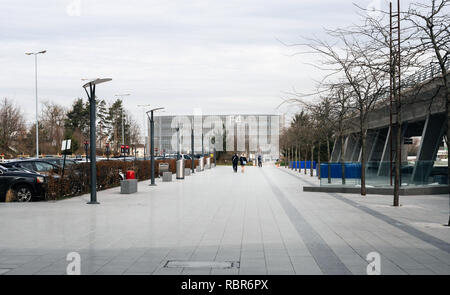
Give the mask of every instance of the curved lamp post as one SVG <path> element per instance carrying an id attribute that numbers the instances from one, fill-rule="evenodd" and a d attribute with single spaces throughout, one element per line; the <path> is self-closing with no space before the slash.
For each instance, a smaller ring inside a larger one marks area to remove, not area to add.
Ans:
<path id="1" fill-rule="evenodd" d="M 97 202 L 96 185 L 97 176 L 96 173 L 96 112 L 96 106 L 95 95 L 96 85 L 113 80 L 110 78 L 106 78 L 104 79 L 96 79 L 89 82 L 82 86 L 84 88 L 89 100 L 90 106 L 90 156 L 90 171 L 91 169 L 90 181 L 91 185 L 90 200 L 87 204 L 100 204 Z"/>
<path id="2" fill-rule="evenodd" d="M 156 186 L 155 181 L 155 173 L 154 150 L 154 119 L 153 115 L 154 111 L 162 110 L 164 109 L 162 106 L 161 108 L 157 108 L 147 111 L 146 113 L 149 118 L 150 122 L 150 147 L 151 167 L 151 181 L 150 186 Z M 150 117 L 149 113 L 151 113 Z"/>

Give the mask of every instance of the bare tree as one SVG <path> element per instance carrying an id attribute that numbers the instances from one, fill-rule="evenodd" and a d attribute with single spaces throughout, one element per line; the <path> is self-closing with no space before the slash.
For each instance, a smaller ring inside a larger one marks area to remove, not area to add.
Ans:
<path id="1" fill-rule="evenodd" d="M 1 152 L 7 156 L 11 157 L 18 154 L 19 152 L 17 148 L 19 144 L 19 140 L 25 132 L 25 126 L 24 119 L 23 115 L 18 107 L 13 104 L 8 98 L 3 98 L 0 102 L 0 148 Z"/>
<path id="2" fill-rule="evenodd" d="M 63 139 L 64 133 L 64 126 L 66 115 L 65 109 L 61 106 L 55 103 L 47 101 L 43 103 L 43 107 L 40 118 L 40 133 L 40 137 L 42 142 L 43 150 L 42 148 L 43 153 L 54 154 L 58 153 L 61 149 L 61 144 Z"/>
<path id="3" fill-rule="evenodd" d="M 441 76 L 439 88 L 443 90 L 445 99 L 445 108 L 447 116 L 447 127 L 446 142 L 448 148 L 450 141 L 450 122 L 449 118 L 450 114 L 450 87 L 448 74 L 448 62 L 450 51 L 450 15 L 449 10 L 450 4 L 450 0 L 431 0 L 427 4 L 423 3 L 412 3 L 406 13 L 406 18 L 416 30 L 414 35 L 417 39 L 418 43 L 415 48 L 417 55 L 429 57 L 429 62 L 437 64 L 441 72 Z M 448 166 L 448 182 L 450 185 L 450 160 Z M 450 214 L 448 224 L 450 227 Z M 449 191 L 449 200 L 450 198 L 450 189 Z"/>
<path id="4" fill-rule="evenodd" d="M 357 116 L 361 149 L 362 159 L 365 159 L 366 149 L 366 140 L 368 125 L 368 116 L 375 106 L 381 95 L 385 91 L 386 77 L 385 71 L 379 67 L 379 60 L 376 59 L 376 48 L 373 47 L 371 42 L 364 42 L 352 35 L 348 35 L 343 32 L 337 30 L 328 32 L 329 36 L 333 38 L 336 42 L 332 44 L 328 42 L 317 39 L 309 39 L 309 42 L 301 45 L 306 46 L 314 53 L 319 54 L 323 58 L 319 63 L 318 67 L 329 72 L 325 79 L 331 79 L 332 75 L 345 80 L 346 85 L 349 90 L 349 100 L 348 107 Z M 361 167 L 361 195 L 366 195 L 365 176 L 366 163 L 362 160 Z"/>

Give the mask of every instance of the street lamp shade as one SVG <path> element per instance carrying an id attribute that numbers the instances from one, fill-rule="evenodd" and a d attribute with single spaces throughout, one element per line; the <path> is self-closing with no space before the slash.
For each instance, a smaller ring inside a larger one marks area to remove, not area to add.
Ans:
<path id="1" fill-rule="evenodd" d="M 44 51 L 34 52 L 30 52 L 24 53 L 27 55 L 32 55 L 43 54 L 47 52 L 46 50 L 42 50 Z"/>
<path id="2" fill-rule="evenodd" d="M 112 80 L 111 78 L 104 78 L 102 79 L 98 78 L 96 79 L 91 81 L 82 86 L 84 88 L 89 87 L 91 85 L 95 85 L 100 84 L 106 82 L 108 82 Z"/>
<path id="3" fill-rule="evenodd" d="M 161 108 L 157 108 L 147 111 L 147 113 L 154 111 L 162 110 L 165 108 L 163 107 L 159 107 Z"/>

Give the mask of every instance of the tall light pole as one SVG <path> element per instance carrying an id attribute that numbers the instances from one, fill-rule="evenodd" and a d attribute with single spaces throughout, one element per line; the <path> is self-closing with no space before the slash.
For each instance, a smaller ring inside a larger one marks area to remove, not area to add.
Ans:
<path id="1" fill-rule="evenodd" d="M 107 78 L 103 79 L 96 79 L 89 82 L 84 85 L 83 86 L 89 100 L 90 106 L 90 160 L 90 168 L 91 172 L 90 179 L 91 188 L 90 197 L 90 201 L 86 204 L 100 204 L 97 202 L 96 185 L 97 176 L 96 169 L 96 99 L 95 93 L 96 85 L 98 84 L 110 81 L 113 79 Z M 88 93 L 87 87 L 90 91 Z"/>
<path id="2" fill-rule="evenodd" d="M 120 97 L 122 101 L 121 117 L 122 131 L 122 145 L 125 145 L 125 141 L 124 126 L 123 108 L 123 97 L 126 96 L 130 96 L 130 94 L 128 93 L 124 94 L 117 94 L 113 96 L 118 97 Z"/>
<path id="3" fill-rule="evenodd" d="M 154 150 L 154 119 L 153 115 L 154 111 L 161 110 L 165 108 L 156 108 L 146 112 L 147 116 L 149 116 L 150 124 L 150 147 L 151 167 L 151 181 L 150 186 L 156 186 L 155 181 L 155 173 Z M 151 113 L 150 117 L 149 113 Z"/>
<path id="4" fill-rule="evenodd" d="M 38 96 L 37 77 L 37 55 L 40 54 L 45 54 L 46 52 L 46 50 L 42 50 L 44 51 L 24 53 L 27 55 L 34 55 L 35 59 L 35 88 L 36 104 L 35 108 L 36 108 L 36 151 L 36 158 L 39 158 L 39 143 L 38 124 Z"/>
<path id="5" fill-rule="evenodd" d="M 150 106 L 152 105 L 146 104 L 144 105 L 137 105 L 138 107 L 142 107 L 143 125 L 143 130 L 144 148 L 144 161 L 145 159 L 145 152 L 147 145 L 147 141 L 145 140 L 146 136 L 146 133 L 148 136 L 148 132 L 145 131 L 149 129 L 146 128 L 145 119 L 145 108 Z"/>

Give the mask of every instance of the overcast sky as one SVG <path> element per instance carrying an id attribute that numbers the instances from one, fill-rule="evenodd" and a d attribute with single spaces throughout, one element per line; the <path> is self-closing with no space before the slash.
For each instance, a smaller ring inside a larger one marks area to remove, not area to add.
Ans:
<path id="1" fill-rule="evenodd" d="M 30 123 L 34 115 L 34 58 L 23 53 L 31 51 L 47 50 L 47 54 L 38 56 L 39 99 L 57 102 L 68 107 L 76 97 L 87 98 L 82 88 L 82 78 L 111 77 L 113 81 L 99 86 L 97 92 L 98 97 L 113 101 L 114 94 L 131 93 L 125 100 L 125 107 L 131 111 L 138 122 L 142 122 L 142 111 L 136 105 L 149 104 L 156 107 L 165 106 L 168 114 L 192 113 L 193 108 L 202 108 L 204 114 L 217 113 L 278 113 L 295 110 L 286 108 L 276 110 L 285 91 L 307 92 L 313 90 L 313 80 L 321 76 L 316 70 L 307 64 L 308 56 L 291 56 L 294 50 L 281 44 L 277 39 L 287 43 L 299 41 L 301 36 L 320 35 L 323 27 L 332 28 L 358 22 L 357 9 L 349 0 L 182 0 L 137 1 L 85 0 L 0 0 L 0 97 L 9 97 L 22 107 L 27 119 Z M 362 7 L 381 0 L 355 0 Z"/>

